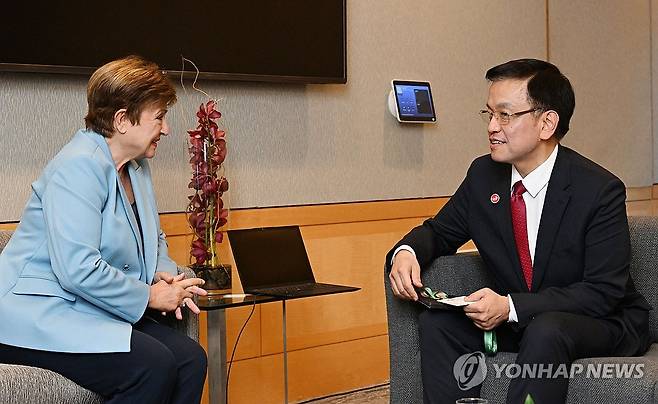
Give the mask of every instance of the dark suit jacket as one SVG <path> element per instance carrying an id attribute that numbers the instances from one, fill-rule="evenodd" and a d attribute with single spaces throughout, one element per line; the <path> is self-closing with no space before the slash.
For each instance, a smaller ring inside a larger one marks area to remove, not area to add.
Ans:
<path id="1" fill-rule="evenodd" d="M 454 195 L 439 213 L 411 231 L 395 247 L 406 244 L 412 247 L 422 268 L 439 256 L 453 253 L 469 239 L 473 240 L 496 283 L 493 288 L 501 295 L 511 294 L 519 321 L 517 327 L 524 327 L 535 315 L 550 311 L 568 312 L 598 318 L 607 318 L 620 324 L 624 332 L 618 346 L 619 355 L 632 355 L 645 349 L 648 342 L 648 303 L 636 290 L 629 273 L 630 255 L 630 241 L 625 204 L 625 187 L 621 180 L 603 168 L 568 148 L 560 146 L 557 157 L 549 182 L 539 227 L 533 269 L 532 291 L 528 291 L 522 274 L 513 234 L 510 206 L 511 165 L 494 162 L 489 155 L 477 158 L 471 165 L 466 177 Z M 491 197 L 494 193 L 500 196 L 499 203 L 492 203 Z"/>

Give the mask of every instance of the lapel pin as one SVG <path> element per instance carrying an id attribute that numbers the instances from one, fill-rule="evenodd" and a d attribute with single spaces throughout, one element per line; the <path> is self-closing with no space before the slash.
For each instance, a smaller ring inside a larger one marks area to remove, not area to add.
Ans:
<path id="1" fill-rule="evenodd" d="M 491 195 L 490 199 L 491 203 L 496 204 L 500 201 L 500 196 L 496 193 L 495 193 Z"/>

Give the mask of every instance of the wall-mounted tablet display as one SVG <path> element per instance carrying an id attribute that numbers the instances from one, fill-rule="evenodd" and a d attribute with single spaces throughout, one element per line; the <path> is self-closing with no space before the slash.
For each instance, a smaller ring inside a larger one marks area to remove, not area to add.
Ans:
<path id="1" fill-rule="evenodd" d="M 424 123 L 431 123 L 436 122 L 436 118 L 430 84 L 429 82 L 392 80 L 392 88 L 395 98 L 397 120 L 401 122 Z"/>

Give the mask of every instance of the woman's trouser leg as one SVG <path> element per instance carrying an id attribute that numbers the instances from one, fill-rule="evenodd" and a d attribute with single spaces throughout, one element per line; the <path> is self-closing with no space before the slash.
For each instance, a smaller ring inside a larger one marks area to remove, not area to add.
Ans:
<path id="1" fill-rule="evenodd" d="M 81 386 L 106 398 L 109 404 L 119 403 L 134 404 L 189 403 L 198 402 L 198 399 L 187 401 L 189 397 L 200 397 L 205 375 L 205 354 L 197 343 L 174 330 L 158 324 L 147 318 L 135 324 L 131 338 L 131 351 L 111 353 L 69 353 L 42 351 L 0 344 L 0 363 L 24 365 L 47 369 L 60 374 Z M 191 380 L 196 376 L 200 381 Z"/>

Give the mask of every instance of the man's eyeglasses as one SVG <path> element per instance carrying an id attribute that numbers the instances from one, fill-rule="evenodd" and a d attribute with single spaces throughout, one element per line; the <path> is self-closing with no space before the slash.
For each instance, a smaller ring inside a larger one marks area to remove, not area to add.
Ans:
<path id="1" fill-rule="evenodd" d="M 480 110 L 479 113 L 483 121 L 488 125 L 494 116 L 500 125 L 505 125 L 509 124 L 512 119 L 519 117 L 528 113 L 534 112 L 540 110 L 540 108 L 534 108 L 514 113 L 498 112 L 492 112 L 488 110 Z"/>

